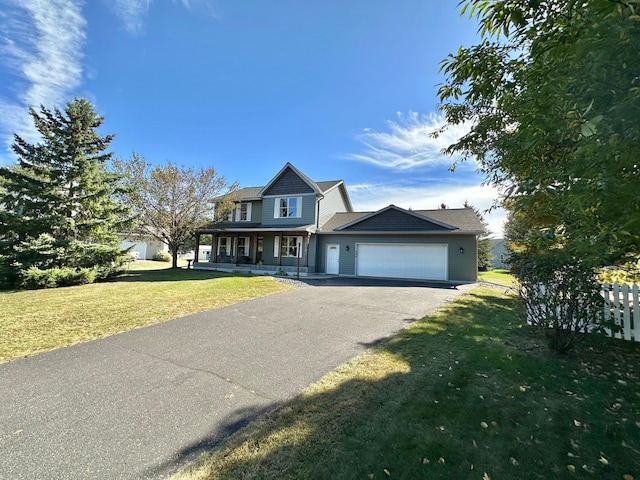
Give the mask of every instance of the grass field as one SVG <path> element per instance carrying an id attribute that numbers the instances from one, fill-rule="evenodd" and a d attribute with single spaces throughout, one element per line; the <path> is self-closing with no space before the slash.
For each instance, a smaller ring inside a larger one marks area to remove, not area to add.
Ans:
<path id="1" fill-rule="evenodd" d="M 640 344 L 590 337 L 581 339 L 575 354 L 559 358 L 547 348 L 544 337 L 521 324 L 522 314 L 516 298 L 499 289 L 478 288 L 423 321 L 418 322 L 378 347 L 339 367 L 290 401 L 236 433 L 191 468 L 179 473 L 176 479 L 479 479 L 640 479 Z"/>
<path id="2" fill-rule="evenodd" d="M 515 285 L 516 281 L 515 277 L 511 274 L 509 270 L 497 269 L 484 272 L 478 272 L 478 280 L 488 282 L 494 283 L 510 287 Z"/>
<path id="3" fill-rule="evenodd" d="M 283 291 L 291 288 L 268 277 L 235 276 L 216 272 L 180 269 L 172 270 L 169 263 L 147 261 L 132 263 L 125 274 L 110 282 L 72 287 L 31 291 L 0 292 L 0 363 L 65 346 L 164 321 L 189 314 Z"/>

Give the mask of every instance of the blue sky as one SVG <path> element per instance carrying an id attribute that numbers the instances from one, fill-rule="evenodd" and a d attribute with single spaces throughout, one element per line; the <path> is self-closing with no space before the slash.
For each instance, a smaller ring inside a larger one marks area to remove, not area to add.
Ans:
<path id="1" fill-rule="evenodd" d="M 483 186 L 472 162 L 449 172 L 453 159 L 439 152 L 464 132 L 460 127 L 435 140 L 428 135 L 444 123 L 437 110 L 437 85 L 444 80 L 438 69 L 440 61 L 463 45 L 477 43 L 477 22 L 458 15 L 457 0 L 322 0 L 1 0 L 0 17 L 0 162 L 7 164 L 15 159 L 10 151 L 13 131 L 33 141 L 37 140 L 27 112 L 28 105 L 62 106 L 75 96 L 87 97 L 106 118 L 101 134 L 116 133 L 111 149 L 117 157 L 128 158 L 134 150 L 153 163 L 171 162 L 194 167 L 213 165 L 223 176 L 244 186 L 264 185 L 288 161 L 316 181 L 344 179 L 356 210 L 376 210 L 391 203 L 409 209 L 437 208 L 442 202 L 455 209 L 468 200 L 482 210 L 489 207 L 497 192 Z M 495 236 L 500 235 L 505 212 L 499 210 L 485 215 Z"/>

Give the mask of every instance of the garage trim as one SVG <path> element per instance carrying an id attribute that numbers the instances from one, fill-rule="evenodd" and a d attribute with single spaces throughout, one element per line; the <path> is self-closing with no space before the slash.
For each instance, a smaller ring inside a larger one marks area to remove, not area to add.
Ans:
<path id="1" fill-rule="evenodd" d="M 366 277 L 394 278 L 449 281 L 448 244 L 436 243 L 390 243 L 356 242 L 355 275 Z M 367 261 L 366 255 L 374 252 L 367 252 L 363 260 L 363 251 L 368 245 L 378 250 L 377 255 L 386 254 L 391 256 L 386 258 L 382 256 L 382 266 L 372 269 L 362 264 L 362 261 Z M 404 253 L 401 247 L 414 247 L 413 253 L 408 249 Z M 415 252 L 420 248 L 424 252 Z M 387 252 L 381 252 L 387 248 Z"/>

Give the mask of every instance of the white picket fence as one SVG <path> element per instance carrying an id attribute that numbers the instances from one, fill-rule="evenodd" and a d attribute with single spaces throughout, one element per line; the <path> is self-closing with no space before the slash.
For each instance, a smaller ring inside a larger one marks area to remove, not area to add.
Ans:
<path id="1" fill-rule="evenodd" d="M 608 283 L 604 283 L 602 291 L 604 298 L 604 320 L 609 322 L 612 318 L 616 325 L 620 326 L 620 330 L 612 334 L 615 338 L 640 342 L 640 306 L 639 293 L 640 289 L 637 284 L 630 285 L 625 283 L 621 284 L 615 283 L 611 285 Z"/>

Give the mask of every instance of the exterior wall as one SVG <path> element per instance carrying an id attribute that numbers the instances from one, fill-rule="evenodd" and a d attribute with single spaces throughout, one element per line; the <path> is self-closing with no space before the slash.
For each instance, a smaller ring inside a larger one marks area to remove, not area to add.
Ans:
<path id="1" fill-rule="evenodd" d="M 340 252 L 340 258 L 339 271 L 340 275 L 355 275 L 355 259 L 356 243 L 411 243 L 434 244 L 448 244 L 448 273 L 449 281 L 475 282 L 477 278 L 477 244 L 475 235 L 436 235 L 432 236 L 416 235 L 338 235 L 318 235 L 316 268 L 317 272 L 325 272 L 326 266 L 326 244 L 339 244 Z M 464 248 L 464 253 L 460 254 L 460 248 Z M 349 251 L 345 250 L 347 245 L 350 247 Z"/>
<path id="2" fill-rule="evenodd" d="M 347 212 L 347 206 L 343 196 L 341 187 L 339 186 L 325 194 L 325 197 L 319 200 L 319 223 L 320 227 L 332 217 L 334 213 L 341 212 Z"/>
<path id="3" fill-rule="evenodd" d="M 262 257 L 264 265 L 278 265 L 280 261 L 279 257 L 274 257 L 274 245 L 277 234 L 264 234 L 263 239 L 263 255 Z M 316 269 L 316 255 L 317 235 L 312 235 L 309 242 L 308 272 L 314 272 Z M 305 242 L 304 238 L 307 233 L 304 232 L 282 235 L 285 236 L 302 236 L 302 254 L 299 265 L 304 266 L 306 252 L 305 251 Z M 293 257 L 282 257 L 281 262 L 281 266 L 297 266 L 297 258 Z"/>
<path id="4" fill-rule="evenodd" d="M 492 268 L 497 269 L 506 269 L 510 268 L 505 261 L 508 253 L 506 249 L 504 239 L 497 239 L 492 241 L 494 242 L 492 253 L 493 257 L 492 264 Z"/>
<path id="5" fill-rule="evenodd" d="M 295 226 L 315 224 L 316 204 L 316 198 L 315 193 L 311 195 L 299 195 L 302 199 L 302 216 L 298 218 L 274 218 L 274 213 L 275 197 L 264 198 L 262 208 L 262 216 L 261 221 L 263 225 L 276 226 Z M 252 216 L 252 222 L 254 217 Z"/>
<path id="6" fill-rule="evenodd" d="M 251 219 L 249 223 L 257 223 L 261 221 L 262 219 L 262 212 L 263 210 L 262 205 L 262 201 L 253 201 L 251 202 L 252 206 Z"/>

